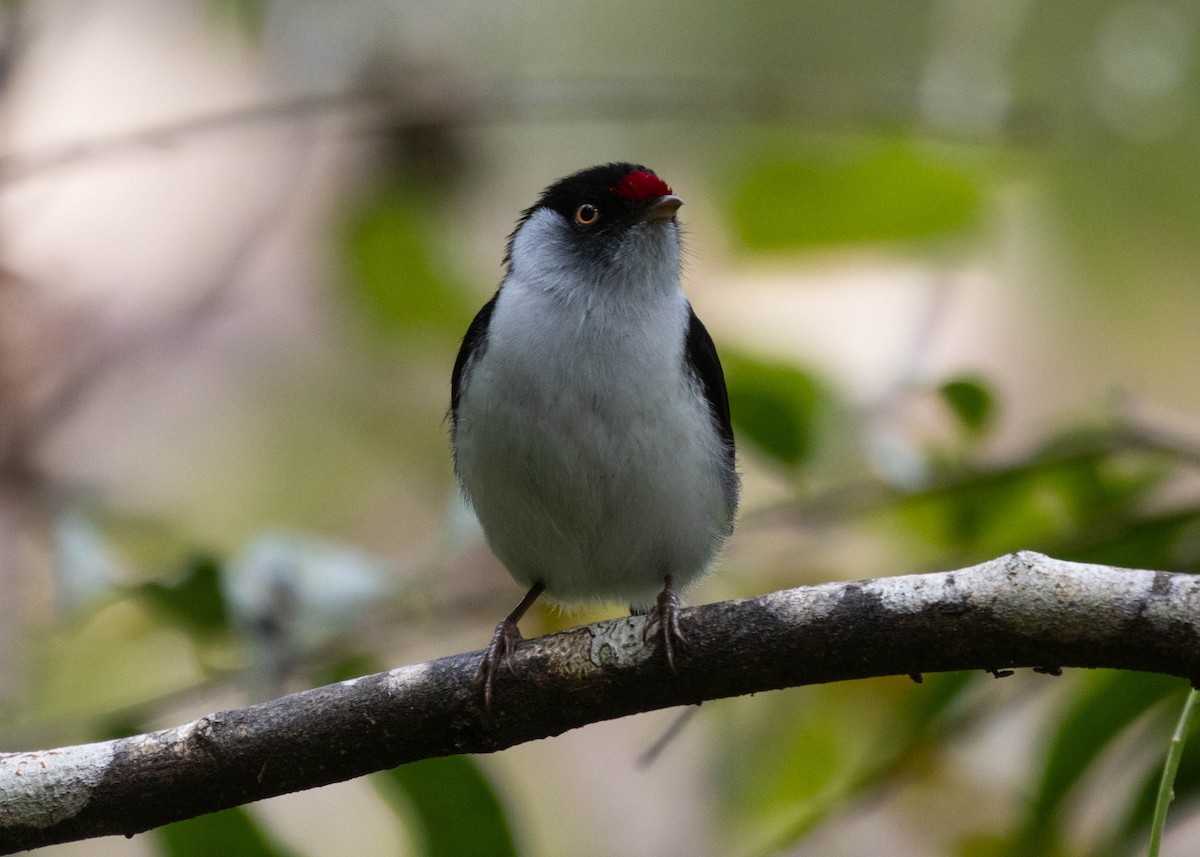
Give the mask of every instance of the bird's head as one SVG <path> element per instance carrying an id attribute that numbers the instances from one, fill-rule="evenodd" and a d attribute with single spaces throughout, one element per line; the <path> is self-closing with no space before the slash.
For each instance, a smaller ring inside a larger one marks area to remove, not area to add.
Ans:
<path id="1" fill-rule="evenodd" d="M 622 279 L 679 279 L 679 231 L 675 216 L 683 201 L 650 169 L 633 163 L 609 163 L 574 173 L 548 187 L 537 202 L 523 213 L 509 240 L 506 262 L 511 273 L 529 279 L 572 277 L 581 283 L 600 277 L 610 281 Z"/>

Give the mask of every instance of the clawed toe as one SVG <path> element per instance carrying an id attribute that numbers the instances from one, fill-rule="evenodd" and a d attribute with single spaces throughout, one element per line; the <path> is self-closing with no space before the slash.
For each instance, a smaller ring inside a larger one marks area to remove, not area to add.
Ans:
<path id="1" fill-rule="evenodd" d="M 491 715 L 493 692 L 497 671 L 503 661 L 511 674 L 514 670 L 513 663 L 513 654 L 522 639 L 517 623 L 528 609 L 545 589 L 544 583 L 537 581 L 508 616 L 497 625 L 491 641 L 484 653 L 475 679 L 476 685 L 482 685 L 484 701 L 484 712 L 488 719 Z"/>
<path id="2" fill-rule="evenodd" d="M 512 657 L 517 645 L 523 639 L 515 622 L 506 619 L 497 625 L 492 639 L 484 653 L 476 678 L 476 683 L 482 686 L 485 711 L 490 715 L 496 673 L 502 662 L 512 674 L 514 668 Z"/>
<path id="3" fill-rule="evenodd" d="M 686 645 L 686 640 L 680 625 L 681 602 L 671 586 L 671 577 L 667 576 L 663 590 L 657 598 L 656 606 L 649 612 L 647 621 L 643 631 L 643 642 L 649 645 L 653 636 L 661 636 L 664 654 L 672 672 L 677 672 L 675 661 L 676 645 Z"/>

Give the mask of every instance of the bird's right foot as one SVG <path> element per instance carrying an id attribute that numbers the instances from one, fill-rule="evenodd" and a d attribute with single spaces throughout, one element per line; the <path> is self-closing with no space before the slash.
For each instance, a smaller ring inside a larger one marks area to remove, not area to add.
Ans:
<path id="1" fill-rule="evenodd" d="M 482 685 L 485 717 L 491 718 L 493 691 L 497 671 L 502 663 L 506 665 L 510 673 L 514 672 L 512 657 L 517 646 L 523 639 L 519 631 L 517 623 L 545 589 L 544 583 L 537 581 L 529 590 L 518 605 L 497 625 L 491 641 L 484 653 L 475 681 L 476 685 Z"/>

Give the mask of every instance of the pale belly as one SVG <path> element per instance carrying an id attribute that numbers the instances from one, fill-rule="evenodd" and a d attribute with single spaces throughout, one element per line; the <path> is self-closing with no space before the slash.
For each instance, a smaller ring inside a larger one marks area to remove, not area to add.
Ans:
<path id="1" fill-rule="evenodd" d="M 593 391 L 580 395 L 517 386 L 491 381 L 487 389 L 511 391 L 506 395 L 473 397 L 460 414 L 456 432 L 459 474 L 495 554 L 518 582 L 528 586 L 541 580 L 549 597 L 565 601 L 614 600 L 642 607 L 653 603 L 667 574 L 681 588 L 706 572 L 730 529 L 730 512 L 722 487 L 723 450 L 709 426 L 705 403 L 678 390 L 674 401 Z"/>

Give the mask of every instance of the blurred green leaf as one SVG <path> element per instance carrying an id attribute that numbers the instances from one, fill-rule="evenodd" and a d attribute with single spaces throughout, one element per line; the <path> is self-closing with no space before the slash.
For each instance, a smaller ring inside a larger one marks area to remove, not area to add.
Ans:
<path id="1" fill-rule="evenodd" d="M 1141 504 L 1170 472 L 1161 455 L 1126 450 L 1110 438 L 1090 441 L 1085 445 L 1051 446 L 1032 457 L 1002 468 L 971 470 L 956 462 L 936 477 L 933 487 L 901 497 L 898 510 L 908 529 L 938 544 L 972 555 L 993 555 L 1020 548 L 1042 550 L 1063 558 L 1080 559 L 1083 551 L 1090 551 L 1090 561 L 1131 564 L 1099 556 L 1105 545 L 1113 558 L 1121 548 L 1113 540 L 1129 535 L 1166 552 L 1173 550 L 1186 521 L 1154 531 L 1138 532 Z M 1179 568 L 1176 563 L 1143 567 Z"/>
<path id="2" fill-rule="evenodd" d="M 1187 686 L 1177 678 L 1149 673 L 1106 671 L 1091 677 L 1060 720 L 1046 752 L 1042 774 L 1026 820 L 1008 853 L 1015 857 L 1036 857 L 1053 854 L 1062 837 L 1061 810 L 1068 795 L 1117 737 L 1137 719 L 1168 695 L 1182 695 Z"/>
<path id="3" fill-rule="evenodd" d="M 23 701 L 34 721 L 51 723 L 64 718 L 93 717 L 125 719 L 129 713 L 149 702 L 196 686 L 206 677 L 196 658 L 195 636 L 164 620 L 163 612 L 137 597 L 122 597 L 98 606 L 38 640 L 37 682 L 31 682 Z"/>
<path id="4" fill-rule="evenodd" d="M 267 0 L 206 0 L 210 13 L 219 20 L 232 22 L 245 33 L 257 39 L 261 37 L 265 26 L 267 11 Z"/>
<path id="5" fill-rule="evenodd" d="M 898 509 L 900 521 L 908 531 L 941 546 L 969 555 L 986 556 L 1022 548 L 1037 549 L 1072 525 L 1061 497 L 1035 473 L 1021 472 L 979 473 L 977 479 L 966 478 L 950 486 L 916 494 L 903 500 Z"/>
<path id="6" fill-rule="evenodd" d="M 943 740 L 957 729 L 959 719 L 951 716 L 952 709 L 969 689 L 978 682 L 980 675 L 972 672 L 959 671 L 926 675 L 922 683 L 907 694 L 895 720 L 901 732 L 900 738 L 931 738 L 935 740 Z"/>
<path id="7" fill-rule="evenodd" d="M 391 332 L 411 332 L 433 328 L 458 337 L 465 331 L 471 316 L 464 297 L 468 290 L 459 287 L 436 251 L 445 246 L 447 236 L 437 223 L 436 208 L 426 194 L 392 184 L 365 203 L 352 219 L 347 236 L 347 249 L 352 275 L 353 296 L 369 318 L 383 330 Z"/>
<path id="8" fill-rule="evenodd" d="M 1169 695 L 1183 693 L 1186 688 L 1181 679 L 1156 674 L 1118 671 L 1105 671 L 1096 675 L 1076 698 L 1059 723 L 1048 750 L 1034 810 L 1038 814 L 1048 814 L 1058 808 L 1069 791 L 1116 736 L 1151 707 Z"/>
<path id="9" fill-rule="evenodd" d="M 954 853 L 959 857 L 1002 857 L 1006 843 L 1003 838 L 992 834 L 973 834 L 960 841 L 958 847 Z"/>
<path id="10" fill-rule="evenodd" d="M 1069 502 L 1072 513 L 1076 519 L 1082 521 L 1128 517 L 1137 511 L 1137 504 L 1169 473 L 1157 456 L 1148 456 L 1138 453 L 1130 454 L 1114 453 L 1074 467 L 1064 467 L 1053 471 L 1053 478 Z"/>
<path id="11" fill-rule="evenodd" d="M 863 710 L 863 693 L 878 701 L 872 690 L 850 686 L 792 689 L 770 698 L 758 697 L 767 707 L 753 707 L 740 700 L 720 708 L 731 741 L 719 741 L 721 771 L 717 777 L 729 816 L 721 823 L 727 842 L 737 844 L 739 853 L 775 853 L 800 840 L 841 805 L 866 757 L 864 736 L 875 735 L 884 725 L 892 706 L 880 703 Z M 853 710 L 862 715 L 853 722 L 847 716 Z"/>
<path id="12" fill-rule="evenodd" d="M 514 857 L 517 853 L 506 814 L 491 784 L 473 760 L 465 756 L 453 756 L 425 760 L 401 766 L 375 776 L 375 782 L 382 784 L 382 792 L 392 801 L 402 796 L 398 809 L 405 820 L 415 817 L 424 847 L 421 853 L 426 857 Z"/>
<path id="13" fill-rule="evenodd" d="M 1115 520 L 1095 533 L 1079 533 L 1074 543 L 1056 552 L 1065 559 L 1128 567 L 1194 572 L 1200 569 L 1200 508 L 1193 507 L 1164 513 Z"/>
<path id="14" fill-rule="evenodd" d="M 1162 764 L 1151 767 L 1128 810 L 1126 817 L 1109 842 L 1099 852 L 1106 857 L 1142 853 L 1154 809 L 1162 771 Z M 1168 831 L 1173 817 L 1181 817 L 1189 811 L 1188 803 L 1193 805 L 1200 795 L 1200 749 L 1194 745 L 1200 738 L 1200 723 L 1193 721 L 1173 787 L 1174 800 L 1171 806 L 1171 815 L 1168 819 Z M 1165 738 L 1160 753 L 1164 759 L 1168 750 L 1168 744 Z"/>
<path id="15" fill-rule="evenodd" d="M 747 441 L 761 452 L 790 468 L 800 465 L 812 454 L 815 438 L 815 426 L 820 410 L 828 401 L 821 388 L 811 375 L 793 366 L 765 361 L 734 352 L 722 356 L 728 387 L 732 420 L 741 440 Z"/>
<path id="16" fill-rule="evenodd" d="M 182 577 L 176 583 L 166 584 L 156 581 L 142 584 L 136 589 L 147 601 L 164 613 L 177 625 L 201 637 L 210 637 L 226 632 L 229 627 L 228 615 L 220 587 L 221 563 L 209 554 L 197 554 L 186 561 L 182 570 Z"/>
<path id="17" fill-rule="evenodd" d="M 917 241 L 964 230 L 977 219 L 980 208 L 980 189 L 968 175 L 907 143 L 888 140 L 841 147 L 828 153 L 805 151 L 761 157 L 747 166 L 736 184 L 732 206 L 734 232 L 744 247 L 759 251 L 776 251 L 831 244 Z"/>
<path id="18" fill-rule="evenodd" d="M 773 715 L 756 722 L 740 716 L 731 720 L 738 736 L 723 765 L 719 780 L 727 791 L 726 804 L 734 816 L 729 820 L 741 852 L 766 854 L 789 853 L 814 830 L 854 799 L 896 776 L 899 771 L 922 767 L 925 755 L 969 723 L 969 706 L 958 705 L 968 687 L 980 686 L 976 673 L 958 672 L 928 675 L 920 686 L 899 677 L 874 686 L 842 684 L 825 686 L 814 692 L 790 692 L 775 698 Z"/>
<path id="19" fill-rule="evenodd" d="M 270 841 L 249 813 L 242 808 L 238 807 L 163 826 L 154 831 L 160 853 L 166 857 L 260 857 L 288 857 L 291 852 Z"/>
<path id="20" fill-rule="evenodd" d="M 993 394 L 983 382 L 975 378 L 962 377 L 946 382 L 939 389 L 940 395 L 964 427 L 973 435 L 980 435 L 991 425 L 995 403 Z"/>

